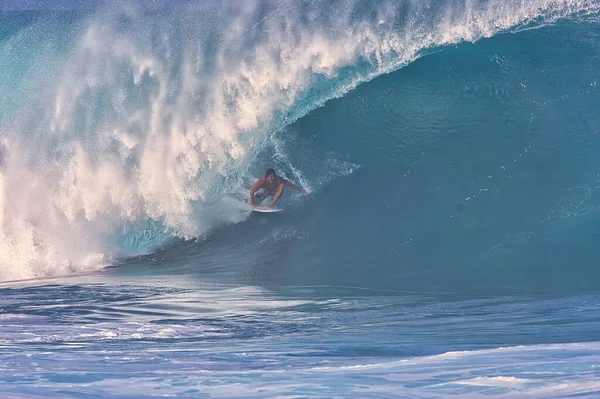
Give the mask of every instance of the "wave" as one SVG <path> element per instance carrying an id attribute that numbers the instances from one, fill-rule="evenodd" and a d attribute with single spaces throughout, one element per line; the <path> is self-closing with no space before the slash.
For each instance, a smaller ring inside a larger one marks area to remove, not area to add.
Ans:
<path id="1" fill-rule="evenodd" d="M 0 13 L 0 17 L 8 28 L 0 35 L 1 73 L 0 132 L 0 281 L 23 279 L 100 267 L 118 258 L 152 251 L 171 237 L 193 238 L 205 235 L 215 226 L 242 221 L 249 215 L 243 204 L 244 189 L 263 167 L 255 162 L 264 147 L 281 139 L 282 129 L 331 99 L 342 96 L 361 83 L 397 69 L 427 53 L 465 41 L 474 41 L 503 32 L 543 25 L 564 18 L 597 15 L 600 5 L 591 1 L 540 1 L 524 2 L 519 1 L 329 2 L 234 2 L 218 4 L 184 5 L 156 13 L 133 3 L 76 13 Z"/>

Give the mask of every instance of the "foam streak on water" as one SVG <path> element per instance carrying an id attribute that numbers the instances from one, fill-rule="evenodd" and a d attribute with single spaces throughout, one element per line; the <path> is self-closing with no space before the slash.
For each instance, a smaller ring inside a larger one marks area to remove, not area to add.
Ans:
<path id="1" fill-rule="evenodd" d="M 600 342 L 558 343 L 566 339 L 585 339 L 598 315 L 598 298 L 584 295 L 564 300 L 517 297 L 496 297 L 483 300 L 448 300 L 443 303 L 423 295 L 386 295 L 347 297 L 348 290 L 331 287 L 290 287 L 278 293 L 256 287 L 198 286 L 177 280 L 167 285 L 106 285 L 100 281 L 92 285 L 48 285 L 37 288 L 2 288 L 0 340 L 0 393 L 6 397 L 90 397 L 94 395 L 126 398 L 171 395 L 186 397 L 209 395 L 216 397 L 391 397 L 406 395 L 423 398 L 444 397 L 565 397 L 576 395 L 592 398 L 600 392 L 597 365 L 600 360 Z"/>

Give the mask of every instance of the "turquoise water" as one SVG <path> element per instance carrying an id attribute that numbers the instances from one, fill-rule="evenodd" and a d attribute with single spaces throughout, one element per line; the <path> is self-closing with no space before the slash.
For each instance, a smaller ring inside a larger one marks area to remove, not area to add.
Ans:
<path id="1" fill-rule="evenodd" d="M 188 3 L 158 11 L 134 3 L 95 10 L 1 12 L 0 21 L 0 152 L 0 396 L 14 398 L 175 397 L 542 398 L 600 396 L 598 229 L 600 181 L 600 76 L 599 3 L 591 1 L 447 2 Z M 243 202 L 251 185 L 269 167 L 312 192 L 307 198 L 286 190 L 278 214 L 250 214 Z"/>

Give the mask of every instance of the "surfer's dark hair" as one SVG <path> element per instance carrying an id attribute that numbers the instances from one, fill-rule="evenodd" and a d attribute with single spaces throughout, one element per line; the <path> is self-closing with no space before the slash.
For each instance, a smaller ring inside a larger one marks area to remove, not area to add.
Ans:
<path id="1" fill-rule="evenodd" d="M 276 174 L 274 170 L 270 168 L 266 170 L 265 176 L 274 175 Z"/>

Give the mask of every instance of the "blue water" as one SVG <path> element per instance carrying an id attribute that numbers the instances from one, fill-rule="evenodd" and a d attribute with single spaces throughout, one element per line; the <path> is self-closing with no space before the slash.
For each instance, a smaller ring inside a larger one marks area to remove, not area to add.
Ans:
<path id="1" fill-rule="evenodd" d="M 0 398 L 288 397 L 293 398 L 600 398 L 600 251 L 597 241 L 600 236 L 600 3 L 593 1 L 536 1 L 328 2 L 128 3 L 84 8 L 76 2 L 44 2 L 0 7 L 0 348 Z M 286 189 L 278 214 L 251 214 L 244 202 L 250 186 L 269 166 L 312 193 L 305 197 Z"/>

